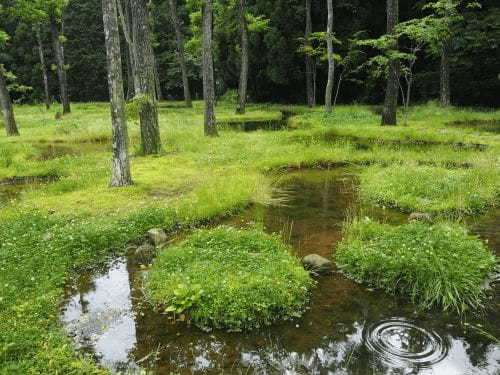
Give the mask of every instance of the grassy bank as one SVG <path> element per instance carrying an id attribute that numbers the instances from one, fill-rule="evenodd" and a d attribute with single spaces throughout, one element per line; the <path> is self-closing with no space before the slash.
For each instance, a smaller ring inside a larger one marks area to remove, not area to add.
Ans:
<path id="1" fill-rule="evenodd" d="M 378 119 L 368 106 L 341 106 L 335 115 L 325 117 L 320 109 L 310 110 L 304 107 L 286 108 L 298 114 L 290 120 L 298 129 L 273 132 L 260 131 L 249 133 L 222 130 L 220 138 L 210 139 L 203 136 L 201 102 L 196 102 L 194 109 L 161 107 L 160 124 L 164 147 L 161 155 L 153 157 L 132 157 L 133 186 L 122 189 L 110 189 L 107 185 L 110 179 L 110 126 L 108 105 L 103 103 L 75 104 L 71 115 L 55 121 L 54 112 L 47 112 L 40 106 L 21 106 L 15 108 L 22 137 L 10 138 L 0 135 L 0 179 L 23 176 L 56 175 L 60 179 L 51 183 L 24 187 L 17 200 L 2 202 L 0 213 L 0 370 L 4 374 L 47 373 L 91 374 L 98 371 L 90 361 L 76 358 L 69 340 L 61 332 L 56 321 L 64 284 L 78 269 L 94 267 L 122 250 L 126 243 L 135 239 L 150 227 L 161 226 L 171 231 L 199 225 L 216 217 L 233 214 L 253 202 L 268 202 L 272 200 L 273 182 L 278 171 L 288 168 L 317 167 L 339 164 L 371 165 L 375 168 L 366 173 L 375 176 L 370 191 L 381 191 L 384 187 L 379 177 L 397 168 L 409 173 L 417 166 L 430 166 L 443 175 L 458 170 L 461 177 L 456 179 L 453 201 L 457 201 L 466 188 L 463 182 L 476 175 L 481 195 L 487 197 L 487 205 L 498 204 L 498 197 L 491 196 L 491 191 L 497 191 L 500 181 L 488 178 L 489 173 L 497 173 L 500 163 L 500 139 L 498 135 L 459 128 L 449 128 L 445 123 L 466 118 L 499 118 L 500 112 L 488 113 L 454 109 L 444 110 L 431 106 L 413 108 L 408 127 L 387 128 L 378 126 Z M 268 120 L 280 117 L 282 106 L 261 105 L 250 107 L 246 120 Z M 219 119 L 234 120 L 234 108 L 221 103 L 217 110 Z M 410 143 L 361 142 L 350 135 L 376 139 L 410 139 Z M 487 149 L 457 148 L 448 143 L 457 141 L 488 144 Z M 138 125 L 130 124 L 132 152 L 139 150 Z M 44 157 L 44 147 L 50 144 L 63 148 L 56 156 Z M 393 205 L 403 208 L 400 190 L 391 188 Z M 444 197 L 437 193 L 432 197 L 437 213 Z M 424 146 L 416 141 L 432 139 L 442 143 Z M 369 181 L 361 174 L 361 189 L 369 187 Z M 418 201 L 419 193 L 413 193 L 414 201 Z"/>

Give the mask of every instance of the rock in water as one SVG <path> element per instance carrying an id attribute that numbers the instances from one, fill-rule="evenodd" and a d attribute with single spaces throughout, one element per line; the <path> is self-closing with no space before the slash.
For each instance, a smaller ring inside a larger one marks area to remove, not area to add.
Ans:
<path id="1" fill-rule="evenodd" d="M 150 230 L 147 233 L 147 237 L 153 245 L 157 246 L 161 246 L 167 242 L 167 236 L 163 229 L 155 228 Z"/>
<path id="2" fill-rule="evenodd" d="M 315 254 L 311 254 L 302 258 L 302 263 L 306 269 L 307 269 L 321 275 L 325 275 L 329 274 L 333 272 L 333 265 L 331 261 L 319 255 Z"/>
<path id="3" fill-rule="evenodd" d="M 138 247 L 135 251 L 137 262 L 142 263 L 149 263 L 153 258 L 155 254 L 155 247 L 147 243 Z"/>

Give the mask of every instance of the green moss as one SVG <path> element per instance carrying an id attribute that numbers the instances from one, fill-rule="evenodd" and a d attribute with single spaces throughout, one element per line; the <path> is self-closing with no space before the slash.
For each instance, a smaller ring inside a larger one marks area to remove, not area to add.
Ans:
<path id="1" fill-rule="evenodd" d="M 166 249 L 162 252 L 153 265 L 146 282 L 146 294 L 148 299 L 169 311 L 188 314 L 189 318 L 198 326 L 204 329 L 217 328 L 225 328 L 231 331 L 257 328 L 301 316 L 309 295 L 308 290 L 312 287 L 313 283 L 308 274 L 279 237 L 266 234 L 257 229 L 239 230 L 227 227 L 220 227 L 209 231 L 199 231 L 180 244 Z"/>
<path id="2" fill-rule="evenodd" d="M 443 223 L 432 226 L 421 223 L 414 223 L 398 226 L 391 226 L 366 219 L 361 221 L 354 221 L 347 226 L 346 234 L 335 254 L 337 261 L 347 275 L 357 280 L 365 282 L 390 292 L 410 297 L 415 302 L 426 308 L 436 306 L 461 312 L 471 307 L 475 308 L 480 306 L 484 294 L 483 283 L 494 270 L 496 259 L 479 239 L 468 234 L 464 227 L 453 223 Z"/>
<path id="3" fill-rule="evenodd" d="M 433 214 L 470 214 L 480 212 L 497 203 L 500 193 L 500 170 L 494 167 L 487 169 L 446 169 L 441 167 L 419 166 L 408 167 L 398 166 L 392 166 L 385 168 L 374 167 L 364 170 L 361 175 L 361 185 L 360 189 L 361 195 L 365 200 L 399 208 L 405 211 L 412 211 L 425 212 Z"/>

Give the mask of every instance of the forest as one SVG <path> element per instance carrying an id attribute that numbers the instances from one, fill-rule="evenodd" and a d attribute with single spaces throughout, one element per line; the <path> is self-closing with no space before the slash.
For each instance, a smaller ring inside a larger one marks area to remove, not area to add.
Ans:
<path id="1" fill-rule="evenodd" d="M 274 0 L 0 0 L 0 374 L 265 374 L 500 374 L 500 4 L 494 0 Z"/>

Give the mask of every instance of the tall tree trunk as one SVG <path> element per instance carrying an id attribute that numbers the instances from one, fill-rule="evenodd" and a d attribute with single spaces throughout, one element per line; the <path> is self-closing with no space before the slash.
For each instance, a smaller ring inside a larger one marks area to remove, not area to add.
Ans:
<path id="1" fill-rule="evenodd" d="M 399 93 L 399 64 L 398 60 L 394 59 L 389 62 L 387 78 L 385 100 L 382 116 L 381 125 L 397 125 L 397 109 Z M 395 28 L 399 21 L 399 0 L 387 0 L 387 34 L 394 34 Z M 398 45 L 397 40 L 393 46 L 393 49 L 397 49 Z"/>
<path id="2" fill-rule="evenodd" d="M 312 108 L 316 105 L 315 101 L 314 90 L 314 84 L 313 57 L 307 53 L 305 58 L 306 72 L 306 80 L 307 100 L 308 106 Z M 311 0 L 306 0 L 305 10 L 306 12 L 305 42 L 308 47 L 310 44 L 310 40 L 312 33 L 312 28 L 311 5 Z"/>
<path id="3" fill-rule="evenodd" d="M 169 0 L 170 15 L 174 30 L 177 43 L 177 53 L 181 70 L 184 93 L 184 99 L 187 107 L 192 107 L 192 101 L 190 92 L 188 76 L 184 47 L 184 38 L 182 33 L 181 26 L 178 19 L 177 12 L 177 7 L 176 0 Z"/>
<path id="4" fill-rule="evenodd" d="M 333 4 L 332 0 L 327 0 L 328 11 L 327 34 L 327 43 L 328 65 L 328 80 L 326 88 L 325 97 L 325 112 L 332 112 L 332 95 L 334 84 L 334 77 L 335 69 L 333 49 Z"/>
<path id="5" fill-rule="evenodd" d="M 60 92 L 61 101 L 63 106 L 63 114 L 68 114 L 71 112 L 67 79 L 67 75 L 65 66 L 64 55 L 64 51 L 63 46 L 60 39 L 61 35 L 61 26 L 59 22 L 54 18 L 56 17 L 51 17 L 50 23 L 51 29 L 53 49 L 56 60 L 58 80 L 59 80 Z"/>
<path id="6" fill-rule="evenodd" d="M 451 41 L 447 40 L 442 43 L 441 49 L 441 54 L 440 77 L 440 100 L 441 106 L 445 107 L 449 107 L 451 104 L 450 76 L 450 53 Z"/>
<path id="7" fill-rule="evenodd" d="M 161 148 L 161 143 L 158 119 L 154 62 L 154 58 L 151 40 L 149 21 L 146 5 L 146 0 L 131 0 L 132 7 L 133 33 L 134 59 L 136 66 L 137 85 L 136 90 L 140 107 L 140 120 L 142 153 L 146 155 L 159 153 Z"/>
<path id="8" fill-rule="evenodd" d="M 112 176 L 110 185 L 118 187 L 132 185 L 128 148 L 128 133 L 125 112 L 125 105 L 123 83 L 120 41 L 116 3 L 116 0 L 102 0 L 103 19 L 104 25 L 106 50 L 107 54 L 108 82 L 111 105 L 113 160 Z"/>
<path id="9" fill-rule="evenodd" d="M 9 92 L 8 92 L 6 80 L 4 75 L 4 71 L 2 66 L 0 63 L 0 104 L 3 116 L 7 136 L 18 136 L 19 134 L 16 123 L 14 115 L 13 108 Z"/>
<path id="10" fill-rule="evenodd" d="M 136 72 L 136 67 L 133 34 L 133 24 L 131 16 L 131 0 L 117 0 L 116 5 L 117 3 L 118 12 L 123 33 L 126 41 L 128 58 L 127 67 L 131 66 L 128 75 L 128 83 L 129 85 L 127 95 L 127 99 L 132 99 L 140 91 L 138 90 L 139 84 Z"/>
<path id="11" fill-rule="evenodd" d="M 131 100 L 134 96 L 135 91 L 134 82 L 134 75 L 132 57 L 130 49 L 127 43 L 126 54 L 126 59 L 127 81 L 127 92 L 126 96 L 127 100 Z"/>
<path id="12" fill-rule="evenodd" d="M 206 136 L 218 136 L 214 108 L 215 100 L 215 89 L 213 63 L 212 44 L 213 11 L 213 0 L 203 0 L 202 8 L 203 6 L 203 81 L 204 103 L 204 131 Z"/>
<path id="13" fill-rule="evenodd" d="M 47 67 L 44 54 L 43 47 L 42 39 L 40 29 L 38 26 L 36 29 L 36 35 L 37 39 L 39 56 L 40 60 L 42 77 L 44 85 L 44 99 L 45 105 L 47 110 L 50 109 L 50 102 L 48 78 Z"/>
<path id="14" fill-rule="evenodd" d="M 238 96 L 238 105 L 236 113 L 240 114 L 244 114 L 246 110 L 247 87 L 248 83 L 249 57 L 249 50 L 248 27 L 246 17 L 246 0 L 240 0 L 239 9 L 239 25 L 241 37 L 241 63 L 239 83 Z"/>

